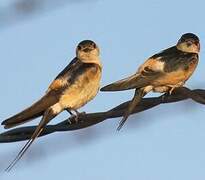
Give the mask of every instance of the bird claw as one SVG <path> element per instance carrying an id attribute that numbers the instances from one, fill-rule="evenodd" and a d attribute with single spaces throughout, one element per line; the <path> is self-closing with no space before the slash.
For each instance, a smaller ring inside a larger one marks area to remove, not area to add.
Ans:
<path id="1" fill-rule="evenodd" d="M 168 92 L 169 95 L 173 95 L 172 94 L 176 87 L 172 87 Z"/>
<path id="2" fill-rule="evenodd" d="M 70 124 L 75 124 L 73 123 L 77 124 L 79 122 L 79 118 L 81 115 L 85 115 L 87 113 L 83 112 L 80 112 L 76 111 L 75 110 L 76 114 L 72 114 L 68 120 L 69 125 Z"/>
<path id="3" fill-rule="evenodd" d="M 164 93 L 161 97 L 162 101 L 165 101 L 166 97 L 170 95 L 170 94 L 171 93 L 168 92 Z"/>

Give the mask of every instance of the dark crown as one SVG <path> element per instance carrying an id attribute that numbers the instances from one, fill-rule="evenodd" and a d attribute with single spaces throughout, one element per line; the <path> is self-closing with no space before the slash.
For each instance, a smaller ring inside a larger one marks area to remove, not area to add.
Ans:
<path id="1" fill-rule="evenodd" d="M 90 40 L 84 40 L 80 42 L 79 45 L 80 46 L 85 47 L 83 46 L 93 45 L 96 43 Z"/>
<path id="2" fill-rule="evenodd" d="M 194 35 L 196 34 L 190 33 L 185 33 L 187 34 L 183 34 L 181 38 L 181 40 L 185 41 L 185 40 L 189 39 L 193 39 L 195 41 L 199 42 L 199 40 L 198 36 Z"/>

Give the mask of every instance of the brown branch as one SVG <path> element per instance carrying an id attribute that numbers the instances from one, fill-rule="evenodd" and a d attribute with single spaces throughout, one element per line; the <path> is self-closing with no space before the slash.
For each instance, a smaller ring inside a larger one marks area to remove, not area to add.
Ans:
<path id="1" fill-rule="evenodd" d="M 123 103 L 116 107 L 108 111 L 104 112 L 93 113 L 80 115 L 77 123 L 75 122 L 73 118 L 67 119 L 62 122 L 59 123 L 54 125 L 47 125 L 44 130 L 40 135 L 40 136 L 44 136 L 55 132 L 64 131 L 70 131 L 85 128 L 96 124 L 108 119 L 119 117 L 121 117 L 126 109 L 130 101 L 126 101 L 128 102 Z M 176 102 L 188 99 L 191 99 L 198 103 L 203 104 L 205 104 L 205 90 L 200 89 L 192 90 L 189 89 L 185 87 L 183 87 L 175 90 L 172 95 L 168 95 L 164 96 L 164 95 L 158 97 L 148 98 L 143 98 L 139 105 L 138 104 L 132 113 L 133 114 L 138 113 L 147 110 L 156 106 L 160 104 Z M 5 132 L 1 134 L 0 135 L 0 143 L 5 143 L 12 142 L 21 141 L 29 139 L 37 126 L 25 126 L 27 127 L 16 128 Z M 71 124 L 68 123 L 68 120 L 70 120 Z"/>

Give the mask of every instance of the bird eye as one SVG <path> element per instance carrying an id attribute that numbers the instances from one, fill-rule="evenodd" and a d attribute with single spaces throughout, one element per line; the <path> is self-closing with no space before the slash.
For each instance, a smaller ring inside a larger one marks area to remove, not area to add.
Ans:
<path id="1" fill-rule="evenodd" d="M 91 45 L 95 48 L 96 48 L 96 44 L 94 43 Z"/>
<path id="2" fill-rule="evenodd" d="M 82 50 L 82 47 L 80 46 L 78 46 L 78 50 Z"/>

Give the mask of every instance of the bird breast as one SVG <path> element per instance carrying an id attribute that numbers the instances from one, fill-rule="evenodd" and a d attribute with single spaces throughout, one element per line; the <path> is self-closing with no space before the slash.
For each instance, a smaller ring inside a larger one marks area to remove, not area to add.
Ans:
<path id="1" fill-rule="evenodd" d="M 63 94 L 60 99 L 60 102 L 59 102 L 63 108 L 66 108 L 77 109 L 81 107 L 91 100 L 95 97 L 98 91 L 100 86 L 101 72 L 101 68 L 97 66 L 95 66 L 88 69 L 78 77 L 72 85 L 65 89 L 64 93 Z"/>

